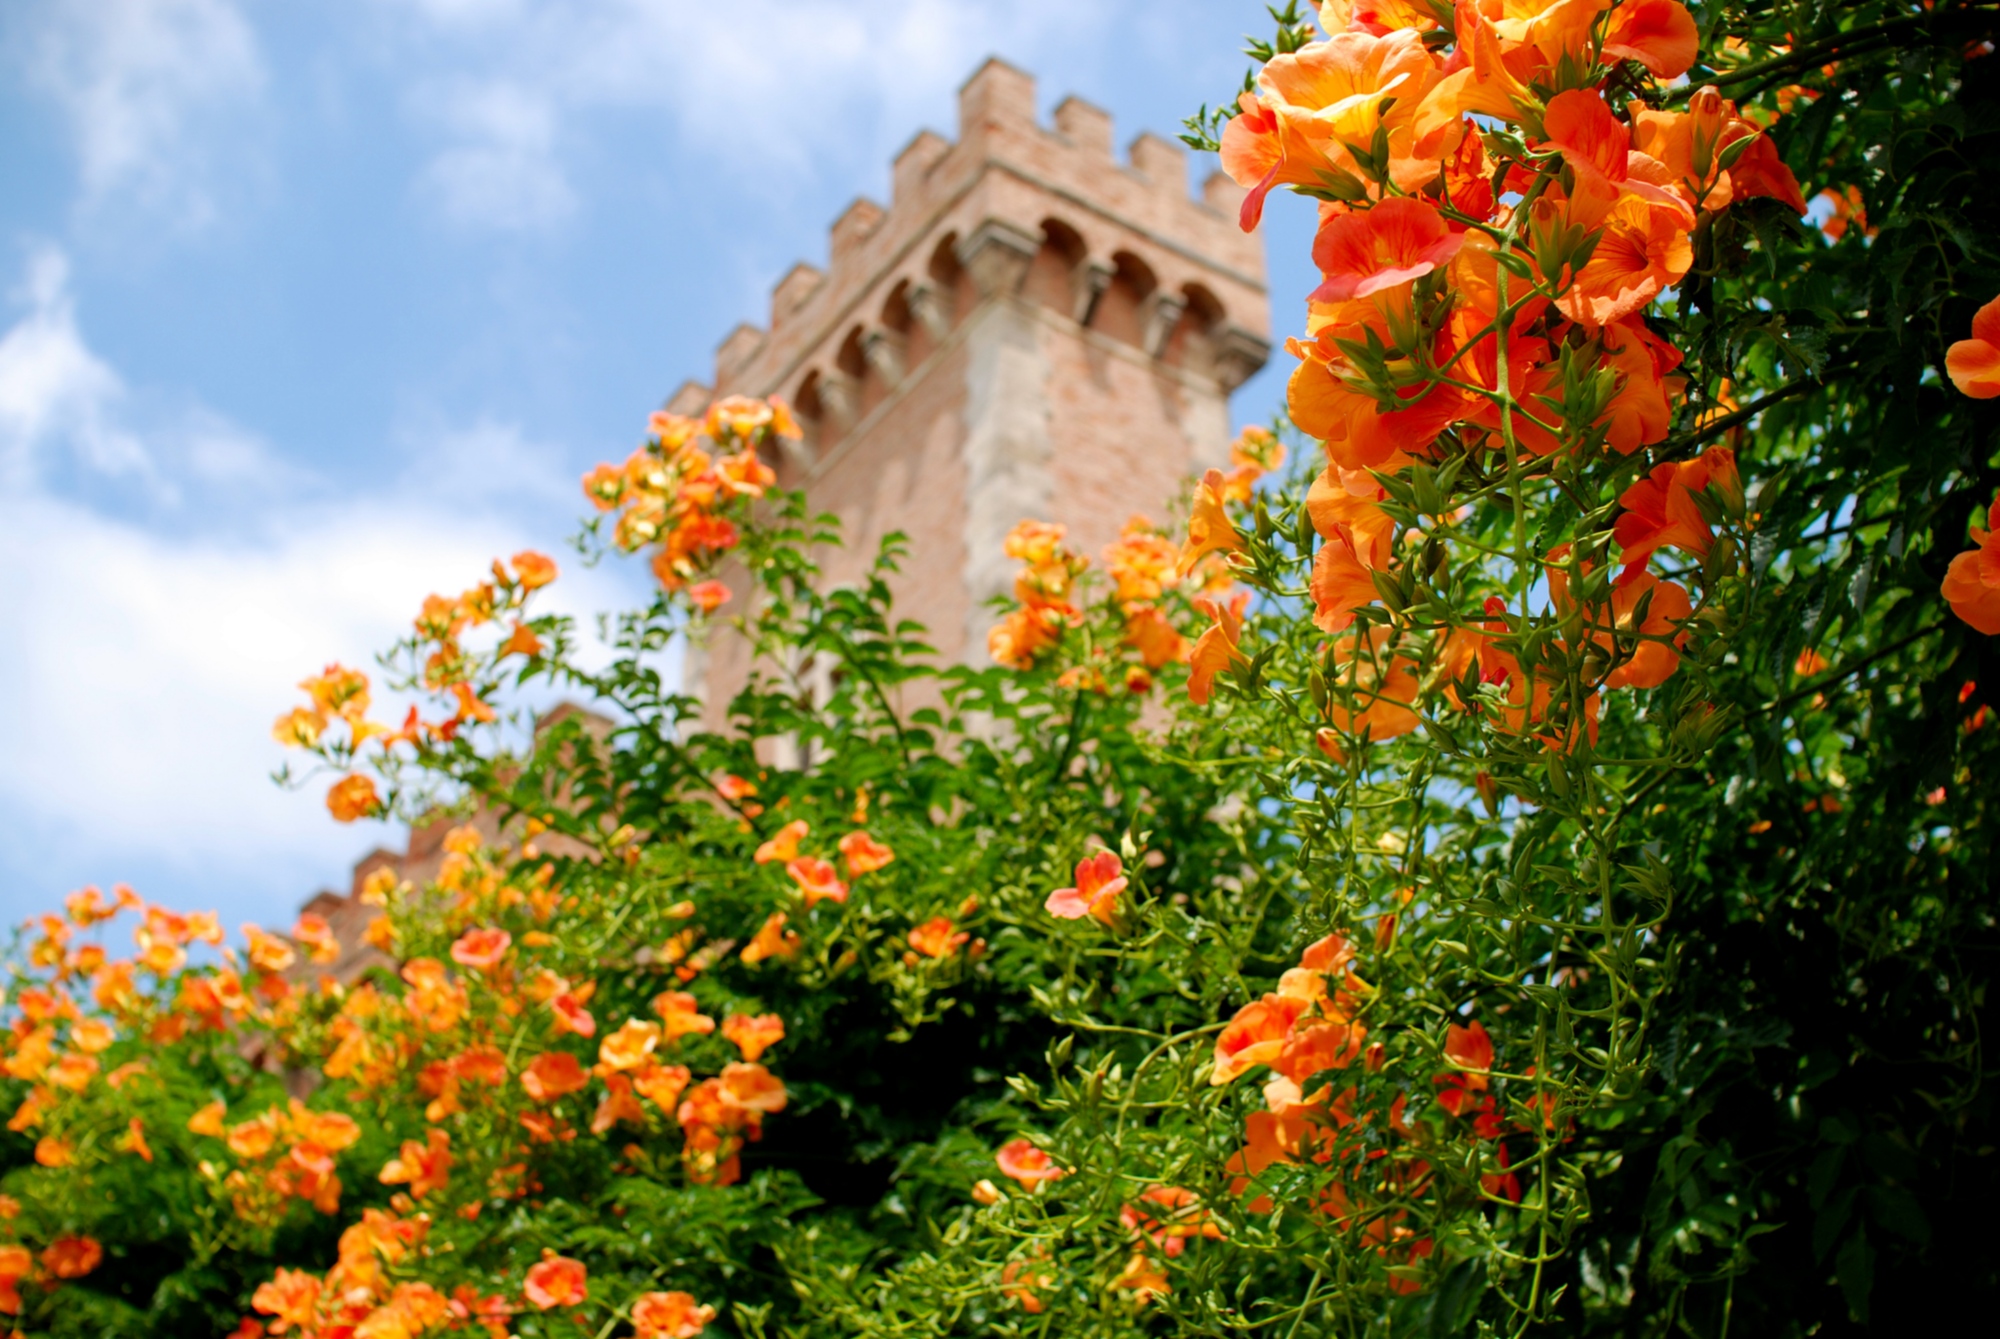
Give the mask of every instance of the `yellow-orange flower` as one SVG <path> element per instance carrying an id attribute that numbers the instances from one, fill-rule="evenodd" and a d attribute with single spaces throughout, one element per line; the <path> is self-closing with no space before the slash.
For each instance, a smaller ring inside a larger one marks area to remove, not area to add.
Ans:
<path id="1" fill-rule="evenodd" d="M 1228 516 L 1224 503 L 1226 484 L 1221 470 L 1210 469 L 1196 487 L 1190 519 L 1188 538 L 1175 565 L 1175 578 L 1185 578 L 1205 555 L 1212 552 L 1236 552 L 1242 549 L 1242 540 Z"/>
<path id="2" fill-rule="evenodd" d="M 271 733 L 274 740 L 285 747 L 311 748 L 316 743 L 328 724 L 325 714 L 313 708 L 298 707 L 282 715 L 274 722 Z"/>
<path id="3" fill-rule="evenodd" d="M 664 1021 L 664 1034 L 662 1040 L 670 1044 L 685 1034 L 705 1035 L 714 1032 L 716 1025 L 714 1019 L 701 1013 L 695 997 L 688 992 L 666 992 L 652 1000 L 652 1007 Z"/>
<path id="4" fill-rule="evenodd" d="M 120 1151 L 134 1153 L 148 1163 L 154 1162 L 154 1155 L 145 1137 L 143 1121 L 138 1117 L 131 1117 L 128 1122 L 127 1130 L 119 1139 L 116 1146 Z"/>
<path id="5" fill-rule="evenodd" d="M 742 962 L 752 965 L 771 957 L 788 958 L 797 952 L 800 942 L 799 934 L 785 928 L 788 918 L 785 912 L 770 914 L 740 954 Z"/>
<path id="6" fill-rule="evenodd" d="M 785 1028 L 782 1019 L 776 1013 L 754 1016 L 733 1013 L 725 1018 L 721 1030 L 723 1037 L 738 1047 L 744 1061 L 756 1062 L 765 1050 L 785 1037 Z"/>
<path id="7" fill-rule="evenodd" d="M 850 874 L 857 877 L 883 868 L 894 860 L 896 854 L 887 846 L 874 840 L 864 831 L 856 831 L 843 836 L 838 844 L 838 848 L 846 861 Z"/>
<path id="8" fill-rule="evenodd" d="M 252 1305 L 255 1310 L 274 1317 L 270 1327 L 272 1333 L 281 1334 L 293 1327 L 308 1331 L 315 1326 L 322 1285 L 320 1279 L 306 1272 L 280 1268 L 272 1279 L 260 1285 L 253 1294 Z"/>
<path id="9" fill-rule="evenodd" d="M 1197 706 L 1206 704 L 1211 697 L 1215 676 L 1236 662 L 1246 659 L 1239 647 L 1243 614 L 1249 599 L 1249 591 L 1239 591 L 1228 603 L 1199 598 L 1193 603 L 1211 618 L 1211 626 L 1199 636 L 1189 656 L 1188 692 L 1190 701 Z"/>
<path id="10" fill-rule="evenodd" d="M 629 1018 L 620 1028 L 606 1037 L 600 1045 L 599 1061 L 604 1068 L 613 1071 L 633 1070 L 648 1064 L 663 1035 L 660 1024 Z"/>
<path id="11" fill-rule="evenodd" d="M 953 956 L 970 937 L 968 932 L 956 932 L 953 920 L 943 916 L 937 916 L 910 930 L 908 937 L 909 944 L 916 952 L 935 959 Z"/>
<path id="12" fill-rule="evenodd" d="M 382 807 L 379 795 L 372 779 L 365 775 L 356 773 L 348 775 L 329 789 L 326 802 L 328 809 L 337 822 L 348 823 L 377 814 Z"/>
<path id="13" fill-rule="evenodd" d="M 636 1299 L 632 1305 L 631 1318 L 635 1331 L 634 1339 L 692 1339 L 701 1334 L 716 1313 L 713 1307 L 699 1304 L 691 1294 L 677 1292 L 649 1292 Z"/>
<path id="14" fill-rule="evenodd" d="M 770 839 L 762 843 L 754 853 L 753 860 L 758 864 L 790 862 L 798 857 L 800 842 L 811 833 L 809 825 L 804 820 L 795 820 L 786 824 Z"/>
<path id="15" fill-rule="evenodd" d="M 668 1112 L 672 1112 L 692 1077 L 686 1066 L 674 1065 L 668 1066 L 650 1065 L 636 1070 L 632 1076 L 633 1086 L 638 1093 Z"/>
<path id="16" fill-rule="evenodd" d="M 513 555 L 512 561 L 516 582 L 523 590 L 534 590 L 554 582 L 558 574 L 557 566 L 552 559 L 536 551 L 524 550 Z"/>

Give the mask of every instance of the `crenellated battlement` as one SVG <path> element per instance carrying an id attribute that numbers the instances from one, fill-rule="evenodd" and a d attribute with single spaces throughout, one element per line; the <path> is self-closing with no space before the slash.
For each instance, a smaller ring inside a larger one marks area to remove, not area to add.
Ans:
<path id="1" fill-rule="evenodd" d="M 1137 134 L 1118 163 L 1110 113 L 1072 96 L 1055 108 L 1052 127 L 1039 124 L 1033 76 L 993 58 L 960 88 L 958 140 L 922 130 L 895 157 L 889 206 L 859 197 L 830 225 L 826 269 L 801 261 L 775 285 L 766 327 L 738 326 L 718 347 L 712 380 L 689 393 L 783 394 L 801 411 L 817 449 L 824 450 L 923 356 L 934 350 L 981 299 L 1023 291 L 1088 329 L 1232 389 L 1269 354 L 1261 243 L 1236 227 L 1241 190 L 1218 172 L 1191 195 L 1185 149 L 1149 131 Z"/>

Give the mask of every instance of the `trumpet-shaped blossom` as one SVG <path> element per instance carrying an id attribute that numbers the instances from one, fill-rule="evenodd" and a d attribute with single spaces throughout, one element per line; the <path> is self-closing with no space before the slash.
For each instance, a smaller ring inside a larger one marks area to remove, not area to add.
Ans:
<path id="1" fill-rule="evenodd" d="M 1046 899 L 1045 907 L 1051 914 L 1064 919 L 1077 919 L 1089 915 L 1108 925 L 1115 920 L 1118 899 L 1128 885 L 1119 856 L 1109 851 L 1102 851 L 1078 861 L 1074 872 L 1075 886 L 1054 890 Z"/>
<path id="2" fill-rule="evenodd" d="M 995 1161 L 1002 1173 L 1018 1182 L 1024 1189 L 1033 1190 L 1043 1183 L 1057 1179 L 1067 1174 L 1065 1170 L 1055 1165 L 1049 1154 L 1026 1139 L 1018 1137 L 1002 1146 L 996 1155 Z"/>
<path id="3" fill-rule="evenodd" d="M 1946 367 L 1949 377 L 1958 390 L 1972 398 L 1987 399 L 2000 396 L 2000 297 L 1996 297 L 1978 310 L 1971 324 L 1970 338 L 1953 343 L 1946 352 Z"/>

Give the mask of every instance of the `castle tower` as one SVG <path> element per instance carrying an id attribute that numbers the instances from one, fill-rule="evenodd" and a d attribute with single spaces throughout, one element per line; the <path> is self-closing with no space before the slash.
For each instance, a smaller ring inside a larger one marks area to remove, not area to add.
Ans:
<path id="1" fill-rule="evenodd" d="M 689 381 L 667 403 L 674 411 L 698 414 L 715 395 L 783 396 L 796 410 L 806 438 L 775 465 L 783 487 L 805 489 L 815 510 L 839 514 L 847 547 L 821 557 L 830 583 L 858 579 L 886 532 L 906 532 L 911 550 L 895 592 L 899 615 L 923 622 L 942 658 L 984 662 L 989 598 L 1010 589 L 1014 564 L 1001 553 L 1002 537 L 1023 518 L 1063 522 L 1075 547 L 1093 557 L 1135 511 L 1160 522 L 1184 478 L 1224 459 L 1231 434 L 1226 397 L 1265 362 L 1270 352 L 1262 241 L 1238 229 L 1239 188 L 1218 173 L 1191 197 L 1186 152 L 1176 143 L 1142 132 L 1117 162 L 1110 115 L 1072 96 L 1055 109 L 1053 129 L 1038 125 L 1034 78 L 995 58 L 961 87 L 957 143 L 924 130 L 896 158 L 889 206 L 858 198 L 832 225 L 827 269 L 799 263 L 774 286 L 768 330 L 741 325 L 718 346 L 712 386 Z M 744 681 L 749 667 L 743 639 L 718 629 L 710 646 L 690 656 L 686 681 L 716 708 Z"/>

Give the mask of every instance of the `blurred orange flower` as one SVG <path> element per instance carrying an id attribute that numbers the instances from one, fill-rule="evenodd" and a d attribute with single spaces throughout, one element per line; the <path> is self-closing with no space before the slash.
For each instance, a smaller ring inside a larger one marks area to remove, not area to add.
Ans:
<path id="1" fill-rule="evenodd" d="M 544 1259 L 528 1270 L 524 1286 L 524 1294 L 527 1300 L 539 1309 L 546 1310 L 561 1306 L 577 1306 L 587 1299 L 587 1270 L 581 1262 L 547 1251 Z"/>
<path id="2" fill-rule="evenodd" d="M 716 1315 L 714 1307 L 698 1304 L 693 1296 L 684 1292 L 649 1292 L 636 1299 L 632 1305 L 631 1318 L 635 1331 L 634 1339 L 695 1339 Z"/>
<path id="3" fill-rule="evenodd" d="M 348 823 L 377 814 L 383 806 L 372 779 L 359 773 L 351 774 L 335 784 L 327 794 L 327 808 L 337 822 Z"/>
<path id="4" fill-rule="evenodd" d="M 584 1088 L 588 1082 L 588 1076 L 574 1055 L 564 1052 L 540 1054 L 520 1075 L 521 1084 L 532 1098 L 540 1102 L 549 1102 Z"/>
<path id="5" fill-rule="evenodd" d="M 725 1018 L 721 1030 L 723 1037 L 737 1046 L 745 1062 L 756 1062 L 765 1050 L 785 1037 L 785 1028 L 782 1020 L 777 1014 L 753 1015 L 733 1014 Z"/>
<path id="6" fill-rule="evenodd" d="M 379 1179 L 385 1185 L 408 1184 L 410 1195 L 421 1200 L 432 1191 L 442 1189 L 448 1184 L 450 1169 L 455 1161 L 450 1151 L 450 1138 L 443 1130 L 428 1130 L 425 1144 L 411 1140 L 402 1142 L 399 1155 L 383 1166 Z"/>
<path id="7" fill-rule="evenodd" d="M 716 1025 L 714 1019 L 701 1013 L 695 997 L 688 992 L 665 992 L 652 1000 L 652 1007 L 664 1022 L 664 1041 L 670 1044 L 685 1034 L 705 1035 L 714 1032 Z"/>
<path id="8" fill-rule="evenodd" d="M 790 860 L 786 866 L 786 872 L 798 886 L 809 909 L 823 899 L 845 903 L 849 890 L 848 885 L 840 880 L 834 867 L 828 862 L 818 858 L 806 856 Z"/>
<path id="9" fill-rule="evenodd" d="M 799 843 L 811 832 L 809 826 L 804 820 L 795 820 L 785 825 L 770 839 L 762 843 L 756 850 L 753 856 L 755 863 L 789 862 L 799 857 Z"/>
<path id="10" fill-rule="evenodd" d="M 752 965 L 772 957 L 788 958 L 797 952 L 800 941 L 800 935 L 785 928 L 788 918 L 782 911 L 770 915 L 742 951 L 741 959 L 744 963 Z"/>
<path id="11" fill-rule="evenodd" d="M 705 614 L 713 613 L 732 598 L 732 593 L 727 585 L 719 580 L 710 579 L 689 586 L 687 593 L 692 603 Z"/>
<path id="12" fill-rule="evenodd" d="M 469 930 L 458 938 L 451 946 L 450 957 L 461 966 L 486 971 L 497 965 L 504 957 L 512 942 L 512 937 L 507 931 L 488 927 Z"/>
<path id="13" fill-rule="evenodd" d="M 843 836 L 838 843 L 838 848 L 846 860 L 850 874 L 856 877 L 879 870 L 893 861 L 896 855 L 889 847 L 872 839 L 866 831 L 856 831 Z"/>
<path id="14" fill-rule="evenodd" d="M 1058 1179 L 1067 1174 L 1062 1168 L 1055 1166 L 1049 1154 L 1026 1139 L 1018 1137 L 1002 1146 L 996 1155 L 996 1164 L 1002 1172 L 1029 1190 L 1035 1190 L 1041 1183 Z"/>
<path id="15" fill-rule="evenodd" d="M 911 930 L 907 938 L 911 946 L 917 952 L 935 959 L 950 957 L 971 937 L 968 932 L 955 932 L 954 922 L 947 917 L 936 916 Z"/>
<path id="16" fill-rule="evenodd" d="M 554 582 L 558 574 L 557 565 L 547 556 L 531 550 L 524 550 L 513 555 L 512 561 L 516 582 L 525 590 L 534 590 Z"/>
<path id="17" fill-rule="evenodd" d="M 66 1280 L 84 1277 L 95 1270 L 103 1259 L 103 1249 L 99 1242 L 89 1236 L 65 1235 L 57 1238 L 44 1250 L 40 1258 L 43 1266 L 55 1278 Z"/>
<path id="18" fill-rule="evenodd" d="M 613 1071 L 633 1070 L 650 1063 L 651 1057 L 662 1038 L 662 1028 L 658 1023 L 629 1018 L 623 1025 L 604 1039 L 600 1046 L 599 1061 L 603 1068 Z"/>

